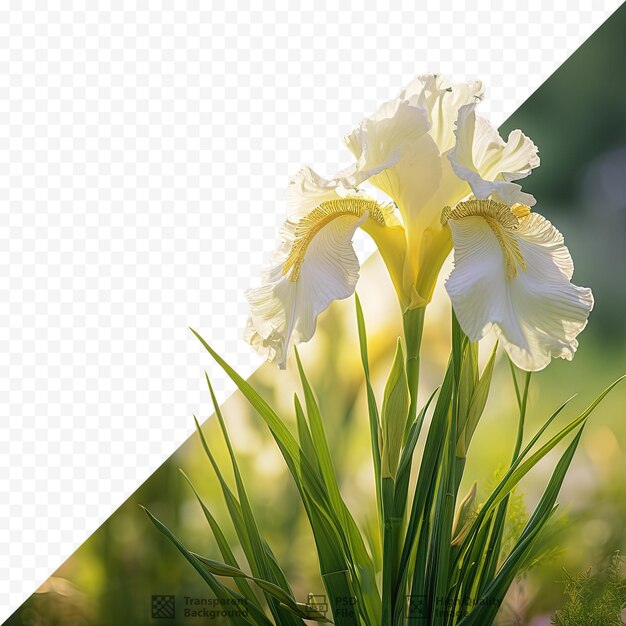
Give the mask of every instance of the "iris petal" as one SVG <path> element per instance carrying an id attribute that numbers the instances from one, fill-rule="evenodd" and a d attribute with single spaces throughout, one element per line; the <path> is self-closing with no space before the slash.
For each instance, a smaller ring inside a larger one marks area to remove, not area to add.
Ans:
<path id="1" fill-rule="evenodd" d="M 484 218 L 477 215 L 448 220 L 454 245 L 454 269 L 446 282 L 446 287 L 460 325 L 471 340 L 477 341 L 493 328 L 514 363 L 523 370 L 534 371 L 544 369 L 553 357 L 572 359 L 578 345 L 576 337 L 584 328 L 593 305 L 591 290 L 571 284 L 573 265 L 561 233 L 547 220 L 534 212 L 521 217 L 518 227 L 512 232 L 524 260 L 525 269 L 518 271 L 514 277 L 507 277 L 505 254 L 493 230 Z"/>
<path id="2" fill-rule="evenodd" d="M 245 335 L 246 340 L 271 361 L 276 361 L 283 369 L 291 346 L 309 340 L 315 332 L 317 318 L 333 301 L 349 297 L 354 291 L 359 275 L 359 263 L 352 244 L 352 239 L 357 228 L 367 222 L 370 231 L 386 231 L 385 210 L 373 200 L 360 196 L 347 196 L 322 202 L 308 214 L 299 220 L 287 220 L 281 231 L 282 240 L 273 258 L 273 265 L 264 273 L 262 286 L 246 292 L 250 307 L 250 316 Z M 389 232 L 396 232 L 391 226 Z M 384 236 L 377 232 L 375 236 Z"/>
<path id="3" fill-rule="evenodd" d="M 533 196 L 521 191 L 521 186 L 513 181 L 525 178 L 540 163 L 536 147 L 532 141 L 518 130 L 513 131 L 506 142 L 501 138 L 497 130 L 483 117 L 476 115 L 474 104 L 468 104 L 459 109 L 456 134 L 457 138 L 456 145 L 449 155 L 452 166 L 457 176 L 469 183 L 475 196 L 480 199 L 491 197 L 511 206 L 518 203 L 533 207 L 535 200 Z"/>

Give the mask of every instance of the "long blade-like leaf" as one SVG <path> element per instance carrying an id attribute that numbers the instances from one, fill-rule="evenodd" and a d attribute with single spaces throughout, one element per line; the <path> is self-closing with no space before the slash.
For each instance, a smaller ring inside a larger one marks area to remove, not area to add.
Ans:
<path id="1" fill-rule="evenodd" d="M 492 582 L 487 587 L 477 602 L 477 606 L 460 622 L 458 626 L 481 626 L 492 623 L 503 599 L 519 569 L 519 565 L 523 562 L 537 537 L 554 512 L 556 499 L 581 438 L 583 430 L 582 426 L 561 458 L 540 501 L 511 553 Z"/>
<path id="2" fill-rule="evenodd" d="M 339 488 L 319 407 L 311 386 L 307 378 L 298 353 L 296 349 L 296 359 L 304 394 L 314 451 L 314 458 L 318 461 L 323 482 L 328 491 L 330 502 L 340 522 L 340 528 L 345 531 L 347 541 L 359 582 L 359 587 L 357 591 L 363 590 L 362 598 L 367 612 L 368 622 L 375 624 L 380 614 L 381 601 L 376 584 L 376 574 L 374 566 L 358 527 L 342 497 Z"/>
<path id="3" fill-rule="evenodd" d="M 301 603 L 296 602 L 295 598 L 279 586 L 266 580 L 250 576 L 238 568 L 213 560 L 192 552 L 192 556 L 199 560 L 206 569 L 212 574 L 216 576 L 229 577 L 234 579 L 243 578 L 253 581 L 257 585 L 266 592 L 275 598 L 298 617 L 326 623 L 330 621 L 324 615 L 316 611 L 303 611 Z"/>
<path id="4" fill-rule="evenodd" d="M 239 568 L 239 565 L 218 523 L 210 512 L 203 500 L 186 474 L 180 470 L 183 476 L 190 486 L 196 497 L 210 526 L 223 559 L 229 565 Z M 251 602 L 260 606 L 257 598 L 245 579 L 236 579 L 235 581 L 241 593 Z"/>
<path id="5" fill-rule="evenodd" d="M 271 621 L 265 615 L 256 605 L 247 602 L 246 598 L 229 589 L 217 581 L 213 575 L 205 569 L 201 563 L 168 528 L 149 511 L 144 507 L 142 507 L 150 520 L 157 529 L 168 538 L 184 557 L 195 569 L 210 587 L 217 597 L 237 602 L 246 609 L 230 617 L 230 618 L 236 626 L 247 624 L 254 626 L 273 626 Z"/>
<path id="6" fill-rule="evenodd" d="M 406 580 L 407 565 L 418 535 L 421 524 L 430 514 L 427 505 L 434 486 L 432 481 L 436 479 L 440 456 L 442 452 L 447 428 L 447 416 L 452 398 L 453 380 L 453 366 L 450 360 L 436 403 L 424 450 L 412 503 L 407 529 L 401 555 L 398 576 L 400 581 L 397 593 L 403 594 L 403 587 Z"/>
<path id="7" fill-rule="evenodd" d="M 380 422 L 380 418 L 375 395 L 371 382 L 368 355 L 366 330 L 363 312 L 358 295 L 355 293 L 356 314 L 361 358 L 365 377 L 371 445 L 374 467 L 374 471 L 378 516 L 381 526 L 381 538 L 382 536 L 382 506 L 381 483 L 381 457 L 379 440 Z"/>
<path id="8" fill-rule="evenodd" d="M 492 493 L 476 518 L 470 531 L 465 539 L 459 552 L 459 556 L 463 555 L 474 538 L 475 534 L 485 518 L 511 491 L 530 470 L 568 435 L 578 427 L 584 424 L 588 418 L 598 405 L 615 386 L 626 377 L 622 376 L 610 385 L 575 419 L 562 429 L 533 454 L 526 458 L 532 448 L 546 428 L 563 409 L 569 401 L 561 405 L 552 415 L 511 465 L 503 478 Z"/>
<path id="9" fill-rule="evenodd" d="M 242 544 L 247 550 L 246 555 L 251 568 L 255 576 L 266 579 L 271 579 L 274 583 L 273 575 L 268 563 L 268 559 L 246 492 L 243 482 L 225 426 L 221 412 L 207 376 L 207 381 L 218 419 L 223 430 L 233 467 L 239 498 L 239 507 L 232 505 L 232 497 L 226 499 L 231 501 L 229 508 L 239 536 L 246 538 Z M 278 624 L 288 626 L 299 626 L 294 616 L 278 605 L 274 597 L 266 593 L 265 596 L 272 615 Z M 196 424 L 203 448 L 211 460 L 218 477 L 221 475 L 197 420 Z M 232 511 L 238 508 L 238 513 L 234 518 Z M 220 482 L 224 483 L 223 478 L 220 478 Z M 222 488 L 225 494 L 223 483 Z"/>
<path id="10" fill-rule="evenodd" d="M 212 349 L 209 345 L 195 330 L 191 329 L 194 334 L 213 358 L 235 383 L 239 389 L 265 422 L 270 430 L 296 483 L 305 480 L 311 497 L 323 508 L 327 502 L 326 490 L 316 474 L 313 466 L 303 454 L 301 449 L 296 440 L 285 424 L 265 400 L 258 394 L 254 388 L 237 373 L 223 358 Z"/>

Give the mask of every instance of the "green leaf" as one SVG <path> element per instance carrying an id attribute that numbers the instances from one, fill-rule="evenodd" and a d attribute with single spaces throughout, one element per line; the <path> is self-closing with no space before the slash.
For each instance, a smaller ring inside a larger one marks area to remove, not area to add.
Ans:
<path id="1" fill-rule="evenodd" d="M 381 537 L 382 535 L 382 508 L 381 485 L 381 462 L 379 438 L 380 424 L 378 408 L 375 395 L 371 383 L 368 356 L 366 331 L 364 317 L 358 294 L 355 293 L 355 302 L 360 351 L 363 367 L 366 385 L 366 390 L 368 410 L 368 416 L 370 428 L 370 436 L 374 468 L 374 472 L 378 518 L 381 524 Z"/>
<path id="2" fill-rule="evenodd" d="M 405 368 L 405 362 L 401 342 L 398 338 L 393 364 L 385 387 L 382 408 L 382 465 L 381 474 L 383 479 L 388 478 L 395 479 L 405 432 L 410 400 Z"/>
<path id="3" fill-rule="evenodd" d="M 239 568 L 239 565 L 219 525 L 198 493 L 193 484 L 184 472 L 180 470 L 181 473 L 190 486 L 194 493 L 212 530 L 222 557 L 227 564 Z M 235 582 L 242 594 L 251 602 L 260 607 L 258 600 L 246 580 L 237 579 Z"/>
<path id="4" fill-rule="evenodd" d="M 475 599 L 475 586 L 476 580 L 479 575 L 483 556 L 487 548 L 493 521 L 493 514 L 487 518 L 485 523 L 479 528 L 469 551 L 464 561 L 454 566 L 454 576 L 449 606 L 459 611 L 458 617 L 462 618 L 465 613 L 470 607 L 466 604 L 459 605 L 459 598 L 468 599 Z"/>
<path id="5" fill-rule="evenodd" d="M 309 460 L 304 455 L 298 443 L 284 423 L 262 397 L 192 329 L 193 332 L 205 348 L 229 376 L 267 424 L 283 456 L 298 489 L 314 534 L 322 576 L 337 626 L 359 626 L 357 615 L 346 615 L 339 611 L 342 597 L 358 597 L 353 588 L 352 580 L 356 569 L 349 559 L 349 548 L 341 531 L 340 523 L 329 501 L 327 491 Z"/>
<path id="6" fill-rule="evenodd" d="M 458 402 L 458 416 L 460 427 L 466 422 L 470 405 L 474 391 L 479 380 L 478 363 L 478 342 L 467 341 L 465 347 L 462 361 L 458 393 L 459 397 Z"/>
<path id="7" fill-rule="evenodd" d="M 498 506 L 491 516 L 491 530 L 489 540 L 485 549 L 482 553 L 477 572 L 477 595 L 480 596 L 484 593 L 486 585 L 493 579 L 497 568 L 500 555 L 502 538 L 505 530 L 507 508 L 508 508 L 509 493 Z"/>
<path id="8" fill-rule="evenodd" d="M 263 578 L 272 578 L 272 573 L 263 544 L 247 495 L 221 411 L 207 375 L 206 379 L 219 423 L 223 433 L 231 460 L 239 497 L 239 507 L 234 504 L 234 497 L 226 495 L 224 488 L 225 484 L 210 450 L 197 420 L 195 420 L 203 448 L 211 461 L 222 485 L 232 519 L 241 541 L 243 536 L 242 546 L 254 575 Z M 288 626 L 297 624 L 291 614 L 285 614 L 284 609 L 278 606 L 274 598 L 266 594 L 266 599 L 271 612 L 277 624 Z M 234 510 L 238 511 L 233 516 Z"/>
<path id="9" fill-rule="evenodd" d="M 426 614 L 429 619 L 428 623 L 435 623 L 441 610 L 441 601 L 447 597 L 449 588 L 449 576 L 451 544 L 456 496 L 461 476 L 457 470 L 457 459 L 456 454 L 459 388 L 461 376 L 458 368 L 462 357 L 454 352 L 462 352 L 466 337 L 462 332 L 453 313 L 453 351 L 452 360 L 455 371 L 452 400 L 446 415 L 445 432 L 445 441 L 439 469 L 440 475 L 435 498 L 432 519 L 432 531 L 428 547 L 424 588 L 426 599 Z M 460 335 L 455 342 L 455 334 Z M 440 428 L 445 429 L 443 423 Z"/>
<path id="10" fill-rule="evenodd" d="M 451 545 L 458 545 L 463 535 L 464 529 L 468 527 L 467 523 L 477 492 L 477 481 L 474 481 L 471 486 L 468 492 L 459 503 L 457 509 L 453 522 L 452 531 L 453 540 Z"/>
<path id="11" fill-rule="evenodd" d="M 411 595 L 423 596 L 425 585 L 425 559 L 428 551 L 426 543 L 429 533 L 435 489 L 440 473 L 440 464 L 448 428 L 448 417 L 451 406 L 454 378 L 453 360 L 450 359 L 434 410 L 425 445 L 419 471 L 398 569 L 398 582 L 395 593 L 396 616 L 401 609 L 406 595 L 406 587 L 409 582 L 409 562 L 412 554 L 417 555 L 411 587 Z"/>
<path id="12" fill-rule="evenodd" d="M 296 421 L 298 429 L 298 435 L 301 449 L 303 454 L 310 462 L 319 479 L 322 480 L 321 469 L 317 458 L 313 441 L 307 421 L 301 404 L 298 396 L 294 393 L 294 405 L 296 416 Z"/>
<path id="13" fill-rule="evenodd" d="M 468 339 L 462 330 L 456 316 L 454 309 L 452 309 L 452 357 L 454 377 L 455 384 L 455 388 L 458 389 L 461 373 L 461 365 L 464 352 L 464 348 Z"/>
<path id="14" fill-rule="evenodd" d="M 365 606 L 369 620 L 375 623 L 380 613 L 380 598 L 376 584 L 376 572 L 371 558 L 367 551 L 365 544 L 355 521 L 341 496 L 319 407 L 312 389 L 306 376 L 298 351 L 295 350 L 297 365 L 303 389 L 311 433 L 312 457 L 319 465 L 322 481 L 327 489 L 331 505 L 340 523 L 340 530 L 344 533 L 359 584 L 356 591 L 363 591 L 361 601 Z"/>
<path id="15" fill-rule="evenodd" d="M 384 518 L 383 551 L 382 586 L 382 623 L 391 625 L 395 607 L 395 599 L 394 592 L 397 582 L 399 551 L 399 532 L 402 520 L 393 517 L 395 484 L 393 478 L 383 476 L 382 481 L 383 512 Z"/>
<path id="16" fill-rule="evenodd" d="M 408 431 L 405 444 L 403 448 L 398 469 L 395 483 L 394 502 L 394 516 L 400 518 L 404 518 L 407 501 L 408 489 L 414 452 L 426 414 L 439 388 L 436 388 L 433 392 L 421 410 Z"/>
<path id="17" fill-rule="evenodd" d="M 497 491 L 497 495 L 491 504 L 493 508 L 521 479 L 524 476 L 562 440 L 574 430 L 585 422 L 598 405 L 604 398 L 624 377 L 621 377 L 604 390 L 580 415 L 553 437 L 536 452 L 526 460 L 522 462 L 529 448 L 522 453 L 519 458 L 511 467 L 512 471 L 509 471 L 503 480 L 501 486 Z"/>
<path id="18" fill-rule="evenodd" d="M 261 417 L 269 428 L 296 483 L 301 485 L 305 480 L 307 489 L 318 505 L 323 507 L 327 500 L 326 490 L 316 473 L 315 468 L 303 453 L 298 443 L 285 424 L 271 407 L 254 389 L 250 384 L 246 381 L 223 359 L 217 354 L 195 330 L 191 329 L 194 334 L 215 360 L 235 383 L 239 389 Z"/>
<path id="19" fill-rule="evenodd" d="M 255 575 L 262 579 L 267 579 L 273 583 L 286 582 L 284 575 L 279 578 L 275 578 L 269 563 L 263 540 L 260 534 L 244 484 L 220 407 L 209 379 L 208 374 L 204 373 L 219 424 L 227 447 L 233 470 L 244 523 L 247 531 L 251 549 L 254 554 L 254 563 L 256 567 Z M 290 625 L 298 625 L 292 615 L 286 614 L 281 607 L 277 607 L 272 597 L 266 597 L 269 607 L 276 620 L 281 624 Z M 292 592 L 287 586 L 285 591 Z"/>
<path id="20" fill-rule="evenodd" d="M 356 593 L 351 579 L 350 570 L 342 551 L 338 546 L 336 534 L 326 516 L 315 506 L 311 502 L 306 492 L 301 492 L 315 540 L 322 577 L 327 593 L 328 599 L 332 609 L 335 622 L 338 626 L 359 626 L 360 620 L 356 614 L 347 614 L 342 610 L 344 602 L 347 598 L 356 598 Z"/>
<path id="21" fill-rule="evenodd" d="M 230 590 L 215 579 L 214 575 L 207 571 L 200 561 L 196 558 L 172 532 L 149 511 L 144 507 L 142 507 L 150 520 L 157 529 L 168 538 L 184 557 L 196 570 L 209 586 L 218 598 L 239 601 L 246 607 L 246 612 L 240 615 L 236 615 L 230 618 L 236 626 L 246 624 L 250 624 L 254 626 L 273 626 L 272 623 L 258 607 L 246 601 L 246 598 Z"/>
<path id="22" fill-rule="evenodd" d="M 497 342 L 479 380 L 475 387 L 467 410 L 467 414 L 464 418 L 464 422 L 459 422 L 459 427 L 460 433 L 458 437 L 457 452 L 457 457 L 465 458 L 470 442 L 484 410 L 488 397 L 494 368 L 497 349 Z"/>
<path id="23" fill-rule="evenodd" d="M 480 597 L 475 608 L 460 622 L 458 626 L 481 626 L 492 623 L 498 611 L 500 605 L 522 563 L 527 556 L 539 534 L 555 511 L 555 502 L 572 459 L 582 436 L 583 424 L 561 458 L 540 501 L 511 553 L 492 582 L 486 588 L 484 592 Z"/>
<path id="24" fill-rule="evenodd" d="M 239 502 L 226 482 L 220 469 L 207 443 L 199 423 L 194 415 L 194 420 L 201 444 L 219 481 L 223 496 L 232 522 L 249 565 L 254 571 L 255 555 L 252 549 L 247 530 L 244 521 Z"/>
<path id="25" fill-rule="evenodd" d="M 269 581 L 250 576 L 238 568 L 207 558 L 195 553 L 191 553 L 213 575 L 218 576 L 236 578 L 245 578 L 251 580 L 263 590 L 275 598 L 295 615 L 303 619 L 308 619 L 321 622 L 330 622 L 323 614 L 317 612 L 305 611 L 302 609 L 307 606 L 296 602 L 295 598 L 277 585 Z"/>
<path id="26" fill-rule="evenodd" d="M 498 505 L 493 522 L 493 528 L 482 564 L 478 586 L 478 595 L 482 594 L 487 583 L 494 577 L 500 555 L 505 526 L 510 493 Z M 523 439 L 525 420 L 532 372 L 526 372 L 523 392 L 520 393 L 514 366 L 507 354 L 511 369 L 519 410 L 517 437 L 512 458 L 511 464 L 515 463 L 519 455 Z"/>
<path id="27" fill-rule="evenodd" d="M 626 377 L 623 376 L 607 387 L 577 418 L 573 420 L 526 460 L 524 460 L 548 426 L 565 407 L 571 399 L 562 404 L 550 417 L 525 448 L 514 461 L 505 475 L 491 494 L 475 519 L 469 532 L 457 554 L 457 561 L 463 558 L 475 540 L 478 533 L 484 522 L 526 474 L 560 442 L 573 431 L 584 424 L 592 412 L 613 388 L 617 384 Z"/>

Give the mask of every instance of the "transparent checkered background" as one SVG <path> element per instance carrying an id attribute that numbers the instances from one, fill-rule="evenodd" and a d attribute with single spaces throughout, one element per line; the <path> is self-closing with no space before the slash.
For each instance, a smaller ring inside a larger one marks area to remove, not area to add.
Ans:
<path id="1" fill-rule="evenodd" d="M 351 10 L 338 10 L 335 2 L 316 2 L 300 12 L 289 11 L 286 0 L 278 1 L 273 10 L 259 10 L 260 2 L 65 2 L 0 2 L 0 564 L 0 619 L 18 606 L 192 431 L 191 413 L 209 413 L 202 372 L 210 360 L 186 327 L 197 328 L 244 373 L 251 373 L 259 362 L 240 338 L 247 313 L 242 290 L 253 284 L 274 243 L 288 177 L 306 162 L 330 174 L 349 160 L 339 138 L 382 100 L 392 96 L 416 73 L 439 72 L 458 78 L 483 78 L 488 88 L 484 109 L 496 123 L 503 121 L 619 6 L 617 1 L 561 2 L 555 10 L 536 0 L 502 2 L 440 2 L 438 9 L 417 10 L 417 2 L 351 2 Z M 222 399 L 232 390 L 223 377 L 214 381 Z"/>

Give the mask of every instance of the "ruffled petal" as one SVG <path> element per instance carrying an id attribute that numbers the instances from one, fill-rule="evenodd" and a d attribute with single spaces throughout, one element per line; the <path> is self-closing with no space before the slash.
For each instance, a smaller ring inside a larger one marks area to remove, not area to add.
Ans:
<path id="1" fill-rule="evenodd" d="M 371 117 L 367 118 L 351 133 L 343 139 L 357 161 L 355 166 L 339 175 L 347 186 L 355 187 L 374 176 L 390 168 L 401 160 L 417 141 L 428 132 L 430 126 L 427 113 L 423 108 L 411 105 L 407 100 L 397 98 L 384 103 Z"/>
<path id="2" fill-rule="evenodd" d="M 512 131 L 505 143 L 497 131 L 485 118 L 476 115 L 474 103 L 460 107 L 457 123 L 455 147 L 448 156 L 457 175 L 469 183 L 475 196 L 480 199 L 492 197 L 511 206 L 517 203 L 533 206 L 536 202 L 532 195 L 522 192 L 519 184 L 512 182 L 527 177 L 540 162 L 537 148 L 531 140 L 518 130 Z"/>
<path id="3" fill-rule="evenodd" d="M 341 184 L 336 179 L 328 180 L 316 173 L 312 168 L 305 166 L 290 180 L 289 186 L 287 192 L 287 204 L 288 214 L 291 220 L 296 220 L 303 217 L 324 201 L 335 199 L 339 197 L 338 188 Z"/>
<path id="4" fill-rule="evenodd" d="M 357 160 L 356 166 L 344 173 L 345 180 L 354 185 L 367 180 L 392 198 L 402 213 L 405 224 L 413 222 L 419 213 L 428 213 L 427 219 L 420 219 L 422 225 L 431 223 L 434 212 L 440 211 L 443 206 L 461 200 L 469 191 L 466 181 L 459 179 L 452 169 L 445 153 L 454 145 L 454 125 L 461 107 L 469 103 L 475 103 L 483 96 L 482 82 L 451 84 L 444 78 L 436 75 L 423 75 L 416 78 L 401 92 L 400 97 L 383 104 L 373 116 L 367 119 L 344 140 Z"/>
<path id="5" fill-rule="evenodd" d="M 273 258 L 273 265 L 264 273 L 262 285 L 245 293 L 250 306 L 250 317 L 244 338 L 270 361 L 276 361 L 281 368 L 285 368 L 288 352 L 293 345 L 308 341 L 315 332 L 317 317 L 335 300 L 346 298 L 354 292 L 359 273 L 359 263 L 352 245 L 352 238 L 356 229 L 367 220 L 384 224 L 384 217 L 375 201 L 355 196 L 323 203 L 298 222 L 287 220 L 281 232 L 281 243 Z"/>
<path id="6" fill-rule="evenodd" d="M 570 284 L 573 270 L 572 260 L 561 235 L 548 220 L 537 214 L 530 213 L 521 218 L 514 232 L 524 264 L 513 277 L 507 277 L 505 253 L 493 229 L 483 217 L 472 216 L 449 220 L 454 246 L 454 269 L 445 284 L 456 315 L 463 330 L 471 340 L 477 341 L 493 328 L 513 362 L 523 370 L 538 371 L 547 366 L 553 356 L 572 360 L 578 345 L 576 337 L 584 328 L 593 305 L 593 296 L 589 289 Z"/>
<path id="7" fill-rule="evenodd" d="M 460 107 L 468 103 L 476 103 L 483 95 L 482 83 L 451 84 L 441 76 L 427 75 L 417 77 L 400 93 L 400 97 L 383 105 L 376 114 L 345 139 L 358 161 L 346 179 L 358 182 L 366 180 L 389 196 L 399 209 L 407 233 L 409 266 L 404 273 L 418 284 L 417 297 L 411 298 L 411 302 L 421 305 L 429 300 L 442 262 L 449 253 L 451 244 L 448 230 L 443 233 L 439 219 L 442 207 L 456 203 L 471 193 L 470 185 L 453 170 L 447 154 L 454 144 L 454 126 Z M 385 149 L 370 150 L 366 138 L 369 133 L 378 138 L 371 144 Z"/>
<path id="8" fill-rule="evenodd" d="M 416 78 L 400 93 L 400 97 L 408 100 L 412 104 L 425 108 L 428 113 L 431 126 L 429 133 L 437 145 L 441 153 L 447 152 L 455 143 L 454 129 L 459 110 L 464 105 L 477 102 L 483 97 L 484 89 L 481 81 L 453 84 L 441 75 L 423 75 Z"/>

